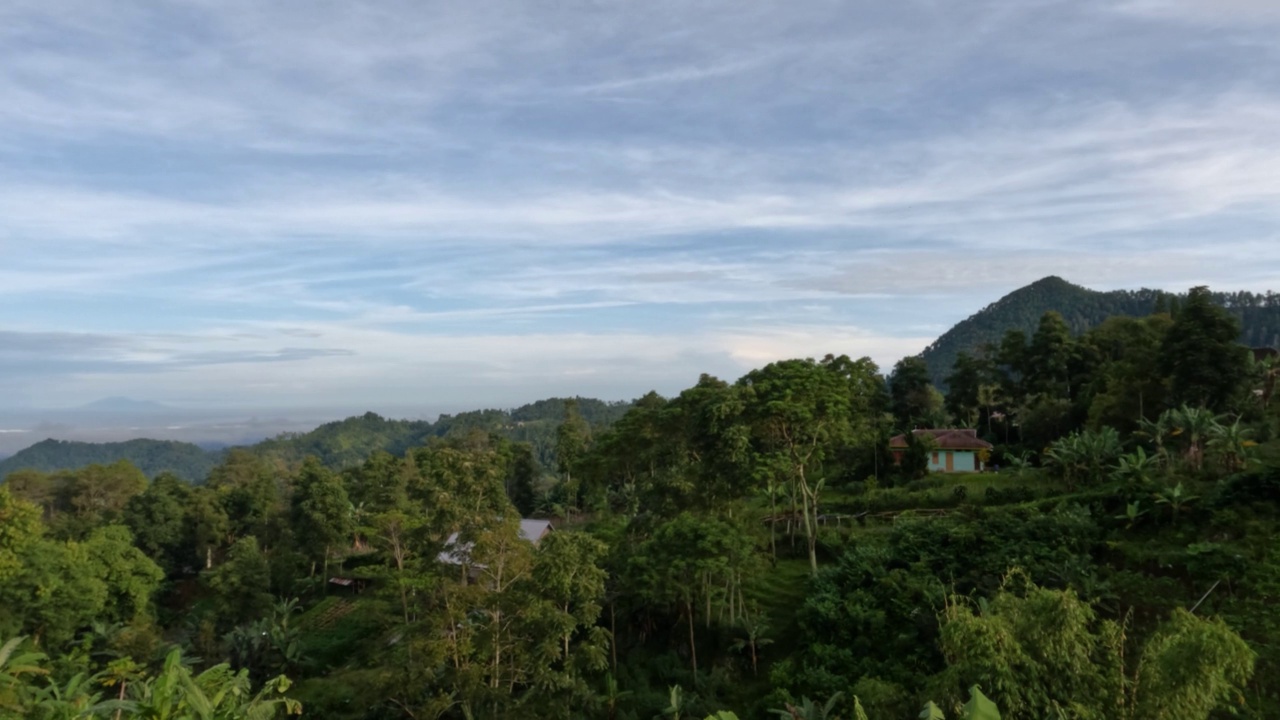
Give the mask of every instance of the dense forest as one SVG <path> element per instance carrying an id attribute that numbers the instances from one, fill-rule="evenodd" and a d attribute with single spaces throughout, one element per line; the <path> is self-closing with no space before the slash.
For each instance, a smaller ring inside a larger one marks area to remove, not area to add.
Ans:
<path id="1" fill-rule="evenodd" d="M 0 486 L 0 717 L 47 718 L 413 718 L 703 718 L 1196 720 L 1280 715 L 1280 545 L 1280 403 L 1274 399 L 1280 360 L 1240 345 L 1240 322 L 1204 287 L 1171 302 L 1078 331 L 1061 313 L 1042 313 L 1029 333 L 1016 327 L 951 363 L 944 396 L 919 356 L 883 372 L 871 360 L 837 356 L 777 361 L 731 381 L 707 376 L 670 399 L 652 393 L 623 406 L 564 399 L 509 413 L 493 411 L 442 418 L 430 427 L 369 416 L 225 454 L 200 485 L 166 473 L 150 479 L 129 461 L 59 472 L 18 471 Z M 917 428 L 968 428 L 991 446 L 977 451 L 984 473 L 929 472 L 940 447 Z"/>
<path id="2" fill-rule="evenodd" d="M 1042 315 L 1050 310 L 1059 313 L 1073 334 L 1078 335 L 1115 316 L 1136 317 L 1173 310 L 1186 299 L 1186 295 L 1148 289 L 1101 292 L 1074 285 L 1059 277 L 1050 276 L 1014 291 L 954 326 L 923 351 L 922 356 L 928 367 L 932 382 L 941 389 L 946 390 L 946 378 L 960 353 L 975 354 L 985 345 L 999 342 L 1008 330 L 1020 330 L 1028 334 L 1034 331 Z M 1247 292 L 1214 292 L 1211 296 L 1214 303 L 1224 308 L 1241 323 L 1240 342 L 1251 347 L 1280 348 L 1280 296 L 1273 293 L 1259 294 Z"/>

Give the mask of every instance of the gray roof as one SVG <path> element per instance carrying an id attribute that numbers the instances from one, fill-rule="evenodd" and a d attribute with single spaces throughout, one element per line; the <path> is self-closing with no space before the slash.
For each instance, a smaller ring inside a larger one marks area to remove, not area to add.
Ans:
<path id="1" fill-rule="evenodd" d="M 520 532 L 522 539 L 530 542 L 536 547 L 543 536 L 553 528 L 549 520 L 541 519 L 520 519 Z M 459 533 L 455 532 L 447 539 L 444 550 L 439 554 L 438 558 L 441 562 L 458 565 L 467 560 L 466 554 L 470 549 L 470 545 L 458 546 Z"/>
<path id="2" fill-rule="evenodd" d="M 520 529 L 522 538 L 531 542 L 536 546 L 548 530 L 552 529 L 550 521 L 542 519 L 522 519 L 520 522 Z"/>

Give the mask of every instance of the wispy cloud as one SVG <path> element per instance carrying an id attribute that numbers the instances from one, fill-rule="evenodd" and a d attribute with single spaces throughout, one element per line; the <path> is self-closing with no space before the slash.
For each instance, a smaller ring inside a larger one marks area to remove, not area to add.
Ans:
<path id="1" fill-rule="evenodd" d="M 1280 263 L 1269 250 L 1280 230 L 1280 52 L 1274 42 L 1274 2 L 1179 0 L 801 4 L 728 2 L 534 6 L 502 0 L 424 4 L 390 0 L 320 8 L 301 2 L 44 3 L 12 0 L 0 11 L 0 333 L 11 392 L 41 377 L 49 402 L 127 393 L 202 401 L 264 393 L 285 400 L 404 396 L 392 386 L 411 376 L 416 392 L 488 404 L 564 391 L 626 396 L 654 387 L 671 392 L 703 370 L 729 374 L 779 356 L 845 351 L 889 363 L 1006 291 L 1050 272 L 1100 287 L 1211 285 L 1257 289 L 1280 288 Z M 920 317 L 919 298 L 946 298 Z"/>

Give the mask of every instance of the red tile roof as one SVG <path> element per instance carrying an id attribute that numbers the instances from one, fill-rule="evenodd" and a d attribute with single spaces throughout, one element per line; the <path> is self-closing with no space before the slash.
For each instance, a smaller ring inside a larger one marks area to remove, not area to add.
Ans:
<path id="1" fill-rule="evenodd" d="M 932 437 L 936 448 L 954 450 L 971 450 L 992 449 L 993 445 L 977 437 L 977 429 L 918 429 L 911 432 L 917 436 L 926 435 Z M 889 444 L 890 448 L 907 448 L 905 435 L 899 435 L 890 439 Z"/>

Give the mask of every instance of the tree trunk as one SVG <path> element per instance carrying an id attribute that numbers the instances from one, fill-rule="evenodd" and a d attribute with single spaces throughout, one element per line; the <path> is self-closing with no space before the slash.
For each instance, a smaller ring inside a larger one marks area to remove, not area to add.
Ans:
<path id="1" fill-rule="evenodd" d="M 805 529 L 808 542 L 808 551 L 812 574 L 816 574 L 818 569 L 816 559 L 816 529 L 811 519 L 809 508 L 809 499 L 810 495 L 807 488 L 807 484 L 802 484 L 801 488 Z M 805 483 L 802 478 L 801 483 Z"/>
<path id="2" fill-rule="evenodd" d="M 322 593 L 323 594 L 327 595 L 328 585 L 328 577 L 327 572 L 329 560 L 329 547 L 326 543 L 324 554 L 323 568 L 322 585 L 324 589 Z M 314 563 L 313 565 L 313 571 L 314 569 Z"/>
<path id="3" fill-rule="evenodd" d="M 611 640 L 610 645 L 613 672 L 616 676 L 617 670 L 617 654 L 616 649 L 617 645 L 616 624 L 616 610 L 614 601 L 610 601 Z"/>
<path id="4" fill-rule="evenodd" d="M 698 684 L 697 665 L 696 644 L 694 632 L 694 624 L 692 608 L 692 600 L 686 602 L 686 607 L 690 645 L 693 676 L 695 688 Z"/>
<path id="5" fill-rule="evenodd" d="M 771 510 L 770 525 L 770 538 L 772 558 L 773 563 L 776 567 L 777 560 L 776 543 L 776 525 L 777 519 L 776 498 L 775 494 L 771 490 L 770 495 L 770 506 Z"/>

